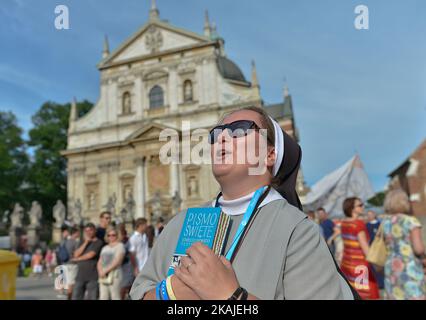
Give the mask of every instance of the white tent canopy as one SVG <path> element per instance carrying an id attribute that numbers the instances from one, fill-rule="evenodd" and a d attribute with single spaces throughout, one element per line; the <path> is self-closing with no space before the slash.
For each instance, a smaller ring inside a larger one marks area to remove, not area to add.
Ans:
<path id="1" fill-rule="evenodd" d="M 373 188 L 364 169 L 361 160 L 357 154 L 341 167 L 326 176 L 319 181 L 312 187 L 310 192 L 306 196 L 303 203 L 305 210 L 315 210 L 320 207 L 322 207 L 329 213 L 331 217 L 339 217 L 343 216 L 342 204 L 345 198 L 352 197 L 358 197 L 364 202 L 374 196 Z"/>

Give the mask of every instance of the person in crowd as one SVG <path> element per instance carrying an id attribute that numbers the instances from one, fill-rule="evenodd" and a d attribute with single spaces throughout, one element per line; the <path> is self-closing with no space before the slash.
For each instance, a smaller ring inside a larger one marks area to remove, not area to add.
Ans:
<path id="1" fill-rule="evenodd" d="M 147 238 L 148 242 L 148 257 L 153 247 L 154 242 L 155 238 L 155 227 L 151 225 L 148 225 L 145 233 L 146 233 Z"/>
<path id="2" fill-rule="evenodd" d="M 134 280 L 134 275 L 132 265 L 130 259 L 130 244 L 129 239 L 126 228 L 124 223 L 119 225 L 119 240 L 123 243 L 125 250 L 125 255 L 121 266 L 122 272 L 121 292 L 120 293 L 121 300 L 128 300 L 130 290 Z"/>
<path id="3" fill-rule="evenodd" d="M 377 217 L 377 213 L 372 210 L 368 210 L 366 218 L 367 220 L 367 224 L 366 224 L 370 240 L 369 245 L 374 241 L 376 234 L 379 229 L 381 223 Z M 382 270 L 377 270 L 377 269 L 373 267 L 372 270 L 373 271 L 379 287 L 381 294 L 384 287 L 384 276 Z"/>
<path id="4" fill-rule="evenodd" d="M 129 250 L 131 255 L 130 256 L 134 274 L 136 278 L 144 266 L 148 258 L 149 252 L 149 247 L 148 238 L 146 234 L 147 226 L 147 220 L 144 218 L 138 218 L 135 223 L 135 230 L 129 241 L 130 242 L 130 246 Z"/>
<path id="5" fill-rule="evenodd" d="M 105 245 L 105 241 L 106 229 L 111 225 L 112 221 L 112 216 L 110 212 L 109 211 L 105 211 L 100 214 L 100 219 L 98 228 L 96 230 L 96 237 L 102 241 Z"/>
<path id="6" fill-rule="evenodd" d="M 64 246 L 67 251 L 68 256 L 71 257 L 71 259 L 66 262 L 65 266 L 67 270 L 67 294 L 68 300 L 72 300 L 72 294 L 78 270 L 78 266 L 75 262 L 71 261 L 74 256 L 75 251 L 77 250 L 79 246 L 80 230 L 76 227 L 71 227 L 70 231 L 70 235 L 67 240 L 64 244 Z"/>
<path id="7" fill-rule="evenodd" d="M 307 214 L 308 218 L 313 221 L 316 221 L 315 211 L 311 210 L 309 210 Z"/>
<path id="8" fill-rule="evenodd" d="M 43 271 L 43 258 L 42 251 L 41 249 L 37 249 L 31 258 L 31 266 L 33 274 L 33 275 L 38 277 L 41 278 Z"/>
<path id="9" fill-rule="evenodd" d="M 160 235 L 164 228 L 164 219 L 161 217 L 159 217 L 156 222 L 155 231 L 155 238 L 156 238 Z"/>
<path id="10" fill-rule="evenodd" d="M 380 226 L 380 222 L 377 218 L 377 216 L 375 212 L 371 210 L 370 209 L 367 213 L 367 224 L 366 224 L 370 240 L 370 246 L 374 239 L 376 234 Z"/>
<path id="11" fill-rule="evenodd" d="M 17 255 L 20 257 L 20 261 L 19 274 L 21 276 L 23 276 L 25 272 L 25 269 L 30 268 L 32 271 L 31 264 L 32 254 L 28 246 L 28 237 L 25 235 L 18 237 L 18 244 L 16 250 Z"/>
<path id="12" fill-rule="evenodd" d="M 218 256 L 210 248 L 199 242 L 195 243 L 185 252 L 189 255 L 181 258 L 179 266 L 174 267 L 174 275 L 168 277 L 168 270 L 180 236 L 186 212 L 179 213 L 168 223 L 155 243 L 149 259 L 134 283 L 130 294 L 133 299 L 166 299 L 170 295 L 178 300 L 199 299 L 207 300 L 236 299 L 353 299 L 356 294 L 341 274 L 324 240 L 320 235 L 319 227 L 301 211 L 301 204 L 295 189 L 297 174 L 301 159 L 301 151 L 297 143 L 281 129 L 278 123 L 269 117 L 263 108 L 247 107 L 226 115 L 210 133 L 212 167 L 213 173 L 221 188 L 221 192 L 214 201 L 207 203 L 206 207 L 218 207 L 232 220 L 223 256 Z M 165 294 L 155 294 L 161 285 Z M 254 154 L 260 156 L 254 160 L 247 158 Z M 253 219 L 248 223 L 249 215 Z"/>
<path id="13" fill-rule="evenodd" d="M 341 266 L 342 270 L 346 275 L 349 281 L 355 288 L 363 299 L 379 299 L 379 292 L 376 280 L 371 266 L 366 260 L 369 248 L 369 235 L 365 224 L 360 218 L 364 211 L 364 203 L 358 198 L 352 197 L 344 200 L 343 205 L 343 211 L 346 217 L 341 224 L 341 235 L 343 240 L 344 246 L 343 256 Z"/>
<path id="14" fill-rule="evenodd" d="M 321 208 L 317 209 L 317 213 L 319 221 L 320 226 L 322 230 L 322 233 L 332 253 L 335 254 L 335 246 L 334 242 L 335 238 L 339 235 L 340 230 L 336 227 L 334 222 L 330 219 L 329 218 L 328 214 L 325 209 L 321 207 Z"/>
<path id="15" fill-rule="evenodd" d="M 426 289 L 425 276 L 423 268 L 422 261 L 425 257 L 425 246 L 422 240 L 421 229 L 421 225 L 419 221 L 416 217 L 409 215 L 410 209 L 410 204 L 408 196 L 404 191 L 399 189 L 391 191 L 385 197 L 384 208 L 387 215 L 382 221 L 384 238 L 387 250 L 387 260 L 384 268 L 385 278 L 385 298 L 395 300 L 426 300 Z"/>
<path id="16" fill-rule="evenodd" d="M 99 259 L 97 264 L 97 268 L 99 276 L 99 280 L 100 300 L 121 300 L 121 285 L 123 276 L 121 267 L 125 254 L 125 248 L 123 244 L 119 239 L 118 230 L 114 227 L 109 227 L 106 231 L 106 240 L 107 244 L 102 248 Z"/>
<path id="17" fill-rule="evenodd" d="M 57 263 L 57 259 L 56 256 L 55 251 L 49 248 L 50 249 L 47 249 L 44 260 L 45 262 L 46 272 L 47 272 L 49 277 L 52 277 L 53 273 Z"/>
<path id="18" fill-rule="evenodd" d="M 74 257 L 71 261 L 78 264 L 78 269 L 75 283 L 73 291 L 73 300 L 83 300 L 86 296 L 88 300 L 97 300 L 99 288 L 98 283 L 97 261 L 104 242 L 97 238 L 96 233 L 96 226 L 89 222 L 84 229 L 84 238 L 79 247 L 74 253 Z"/>

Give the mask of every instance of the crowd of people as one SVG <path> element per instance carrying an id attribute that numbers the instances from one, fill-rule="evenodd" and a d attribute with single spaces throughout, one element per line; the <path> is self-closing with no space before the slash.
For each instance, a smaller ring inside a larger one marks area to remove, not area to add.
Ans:
<path id="1" fill-rule="evenodd" d="M 384 214 L 378 216 L 376 212 L 370 210 L 365 213 L 365 206 L 361 199 L 354 197 L 346 199 L 343 204 L 344 219 L 330 219 L 325 209 L 321 208 L 308 212 L 308 217 L 319 224 L 321 233 L 334 256 L 341 269 L 351 284 L 363 299 L 426 300 L 426 263 L 425 246 L 422 239 L 421 224 L 417 218 L 410 215 L 410 207 L 409 198 L 403 190 L 395 190 L 388 193 L 384 202 Z M 379 266 L 368 262 L 367 257 L 376 236 L 383 239 L 386 258 L 385 266 Z"/>
<path id="2" fill-rule="evenodd" d="M 57 251 L 58 263 L 62 265 L 64 282 L 68 299 L 73 300 L 123 300 L 128 299 L 128 295 L 134 279 L 142 269 L 147 260 L 156 237 L 162 232 L 164 222 L 160 217 L 155 226 L 149 225 L 145 218 L 140 218 L 135 221 L 133 234 L 129 237 L 125 224 L 116 224 L 112 222 L 111 212 L 101 212 L 98 226 L 92 223 L 86 224 L 81 234 L 80 230 L 74 227 L 63 226 L 62 231 L 62 241 Z"/>
<path id="3" fill-rule="evenodd" d="M 325 209 L 321 208 L 307 213 L 308 217 L 318 223 L 320 232 L 345 276 L 363 299 L 391 299 L 406 300 L 417 299 L 422 300 L 426 299 L 426 254 L 421 232 L 421 225 L 418 219 L 410 214 L 410 206 L 408 196 L 401 190 L 388 192 L 384 204 L 384 214 L 379 215 L 371 209 L 366 212 L 364 203 L 358 197 L 347 198 L 343 203 L 344 219 L 331 219 Z M 43 250 L 39 248 L 32 254 L 27 250 L 21 249 L 21 271 L 30 267 L 33 275 L 40 278 L 44 272 L 50 276 L 55 275 L 55 266 L 62 265 L 65 271 L 66 295 L 68 299 L 79 300 L 85 299 L 94 300 L 128 300 L 130 290 L 135 279 L 142 270 L 149 256 L 155 240 L 164 228 L 164 222 L 160 217 L 155 226 L 149 225 L 145 218 L 140 218 L 135 221 L 133 234 L 129 236 L 124 224 L 114 224 L 110 212 L 101 212 L 98 226 L 92 223 L 86 224 L 82 230 L 73 226 L 62 226 L 62 242 L 56 249 L 50 248 Z M 383 237 L 386 249 L 386 263 L 382 266 L 374 265 L 366 259 L 376 236 Z M 25 236 L 21 240 L 25 245 Z"/>

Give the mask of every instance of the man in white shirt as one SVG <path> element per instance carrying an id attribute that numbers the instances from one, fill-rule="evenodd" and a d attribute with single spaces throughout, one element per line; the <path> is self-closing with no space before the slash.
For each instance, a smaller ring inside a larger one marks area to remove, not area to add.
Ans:
<path id="1" fill-rule="evenodd" d="M 135 278 L 142 269 L 148 259 L 149 251 L 148 239 L 145 233 L 147 228 L 147 220 L 144 218 L 138 218 L 135 223 L 135 231 L 133 235 L 129 238 L 130 246 L 129 250 L 130 254 L 130 258 L 131 262 L 134 272 Z"/>

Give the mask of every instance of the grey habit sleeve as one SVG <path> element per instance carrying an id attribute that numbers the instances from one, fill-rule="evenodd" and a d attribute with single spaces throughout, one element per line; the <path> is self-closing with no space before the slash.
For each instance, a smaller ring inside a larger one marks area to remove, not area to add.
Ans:
<path id="1" fill-rule="evenodd" d="M 346 282 L 337 271 L 326 243 L 320 234 L 319 226 L 308 219 L 303 219 L 295 228 L 290 238 L 287 251 L 287 257 L 284 268 L 283 276 L 284 298 L 291 300 L 306 300 L 310 299 L 319 300 L 345 299 L 352 300 L 353 296 L 349 287 Z"/>
<path id="2" fill-rule="evenodd" d="M 155 288 L 158 283 L 166 278 L 169 266 L 171 262 L 171 258 L 175 250 L 180 231 L 185 215 L 184 213 L 180 213 L 167 224 L 158 238 L 155 242 L 149 257 L 141 272 L 135 280 L 130 292 L 130 297 L 134 300 L 141 300 L 147 292 Z"/>

